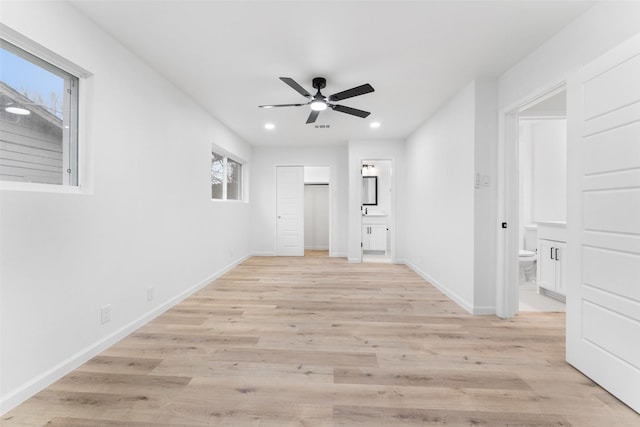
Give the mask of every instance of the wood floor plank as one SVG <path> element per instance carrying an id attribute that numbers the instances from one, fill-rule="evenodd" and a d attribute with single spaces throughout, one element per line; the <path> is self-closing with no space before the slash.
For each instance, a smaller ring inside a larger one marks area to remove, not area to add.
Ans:
<path id="1" fill-rule="evenodd" d="M 157 358 L 123 357 L 116 357 L 100 355 L 93 358 L 78 368 L 76 371 L 117 373 L 140 374 L 150 373 L 161 363 L 163 359 Z"/>
<path id="2" fill-rule="evenodd" d="M 413 369 L 408 370 L 398 369 L 337 368 L 334 372 L 334 382 L 348 384 L 393 385 L 425 387 L 468 388 L 514 390 L 531 390 L 527 383 L 515 374 L 502 371 L 461 369 L 462 370 L 437 370 L 425 368 L 421 373 Z"/>
<path id="3" fill-rule="evenodd" d="M 46 427 L 89 427 L 87 426 L 96 427 L 161 427 L 166 425 L 166 423 L 157 423 L 126 421 L 122 421 L 102 419 L 74 418 L 64 417 L 56 417 L 46 423 Z M 172 424 L 176 427 L 204 427 L 204 424 Z"/>
<path id="4" fill-rule="evenodd" d="M 413 408 L 387 408 L 336 406 L 334 410 L 334 426 L 358 427 L 417 426 L 439 426 L 443 425 L 491 427 L 510 427 L 514 426 L 529 427 L 570 427 L 571 425 L 564 417 L 557 415 L 509 414 L 498 412 L 476 411 L 457 411 L 429 410 Z"/>
<path id="5" fill-rule="evenodd" d="M 615 426 L 623 427 L 640 426 L 640 416 L 565 362 L 565 313 L 522 313 L 512 320 L 470 315 L 405 266 L 386 264 L 351 264 L 344 259 L 328 257 L 326 252 L 310 252 L 304 257 L 252 257 L 0 418 L 2 427 L 50 426 L 159 427 L 245 426 L 276 427 L 473 425 L 478 426 Z"/>
<path id="6" fill-rule="evenodd" d="M 74 371 L 56 382 L 48 389 L 58 391 L 67 391 L 93 393 L 97 392 L 117 395 L 122 394 L 126 395 L 138 393 L 141 397 L 145 397 L 156 394 L 169 395 L 186 387 L 191 380 L 191 377 L 183 376 L 151 375 L 144 375 L 88 372 Z"/>
<path id="7" fill-rule="evenodd" d="M 375 353 L 367 352 L 358 353 L 350 352 L 306 351 L 283 349 L 258 348 L 254 349 L 228 348 L 230 349 L 217 350 L 207 356 L 212 360 L 222 361 L 257 362 L 274 364 L 281 363 L 294 363 L 310 365 L 333 366 L 377 366 L 377 361 Z"/>
<path id="8" fill-rule="evenodd" d="M 163 426 L 172 426 L 185 424 L 212 427 L 329 427 L 333 426 L 333 407 L 324 405 L 307 405 L 294 402 L 284 402 L 265 405 L 257 403 L 222 400 L 218 402 L 205 402 L 192 398 L 180 399 L 164 404 L 160 410 L 152 409 L 144 409 L 138 410 L 135 416 L 153 420 L 153 422 Z"/>
<path id="9" fill-rule="evenodd" d="M 201 359 L 193 358 L 186 359 L 180 358 L 168 359 L 157 367 L 153 373 L 160 375 L 188 375 L 192 377 L 231 378 L 241 380 L 285 378 L 291 381 L 300 381 L 306 383 L 332 383 L 334 379 L 334 368 L 330 366 L 321 366 L 296 363 L 297 364 L 276 363 L 272 364 L 257 362 L 218 361 L 205 357 Z"/>

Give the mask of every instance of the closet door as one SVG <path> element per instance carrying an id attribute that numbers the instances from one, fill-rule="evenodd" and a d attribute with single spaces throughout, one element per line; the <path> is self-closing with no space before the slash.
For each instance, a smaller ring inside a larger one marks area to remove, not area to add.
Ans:
<path id="1" fill-rule="evenodd" d="M 277 167 L 277 223 L 276 227 L 277 237 L 277 256 L 304 256 L 304 169 L 300 166 L 285 166 L 283 167 Z"/>
<path id="2" fill-rule="evenodd" d="M 640 33 L 583 68 L 576 78 L 568 81 L 570 141 L 568 172 L 569 180 L 567 275 L 567 361 L 635 410 L 640 412 Z"/>

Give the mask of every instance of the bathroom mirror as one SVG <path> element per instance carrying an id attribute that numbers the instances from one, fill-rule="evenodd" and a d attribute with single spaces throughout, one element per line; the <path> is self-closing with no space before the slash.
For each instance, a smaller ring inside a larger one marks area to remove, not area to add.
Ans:
<path id="1" fill-rule="evenodd" d="M 368 206 L 377 205 L 377 176 L 362 176 L 362 205 Z"/>

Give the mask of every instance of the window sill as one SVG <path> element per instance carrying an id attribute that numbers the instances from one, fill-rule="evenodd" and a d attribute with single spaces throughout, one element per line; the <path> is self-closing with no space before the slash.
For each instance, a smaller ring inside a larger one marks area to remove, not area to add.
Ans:
<path id="1" fill-rule="evenodd" d="M 0 181 L 0 191 L 8 191 L 31 192 L 51 193 L 70 194 L 87 194 L 81 186 L 73 186 L 59 185 L 35 183 Z"/>
<path id="2" fill-rule="evenodd" d="M 212 202 L 217 203 L 234 203 L 239 204 L 237 203 L 243 204 L 241 203 L 247 204 L 248 202 L 249 201 L 241 200 L 232 200 L 214 199 L 210 199 Z"/>

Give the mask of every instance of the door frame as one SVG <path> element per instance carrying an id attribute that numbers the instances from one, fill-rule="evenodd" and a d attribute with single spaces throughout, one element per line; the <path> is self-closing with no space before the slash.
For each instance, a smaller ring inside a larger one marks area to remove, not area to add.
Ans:
<path id="1" fill-rule="evenodd" d="M 364 162 L 386 161 L 390 163 L 391 173 L 391 221 L 389 221 L 390 232 L 388 236 L 390 240 L 389 244 L 391 253 L 391 263 L 397 263 L 396 238 L 396 206 L 397 202 L 396 197 L 396 184 L 397 174 L 395 158 L 393 157 L 381 157 L 373 156 L 371 157 L 360 158 L 358 161 L 359 168 L 358 177 L 357 195 L 360 206 L 362 199 L 362 166 Z M 363 218 L 361 215 L 358 223 L 360 240 L 359 241 L 361 245 L 359 251 L 358 262 L 362 263 L 363 258 L 362 241 L 362 232 Z"/>
<path id="2" fill-rule="evenodd" d="M 277 256 L 304 256 L 304 183 L 304 170 L 302 166 L 294 165 L 278 165 L 275 170 L 275 213 L 274 217 L 275 223 L 275 255 Z M 299 216 L 298 218 L 297 239 L 302 251 L 301 255 L 297 246 L 295 247 L 295 251 L 290 253 L 285 251 L 284 254 L 281 248 L 281 243 L 282 243 L 280 231 L 281 227 L 280 214 L 281 210 L 280 199 L 280 186 L 279 173 L 281 168 L 295 168 L 302 171 L 302 175 L 300 185 L 300 198 L 296 197 L 296 202 L 302 206 L 297 208 Z"/>
<path id="3" fill-rule="evenodd" d="M 334 219 L 332 198 L 333 188 L 333 167 L 329 164 L 315 164 L 285 163 L 281 164 L 279 163 L 274 166 L 274 188 L 277 192 L 277 168 L 280 167 L 327 167 L 329 174 L 328 182 L 329 192 L 329 250 L 329 256 L 335 256 L 333 248 L 333 234 L 332 232 Z M 273 253 L 277 256 L 278 239 L 277 214 L 277 193 L 275 195 L 274 218 L 275 224 L 273 237 L 274 249 Z M 303 243 L 304 241 L 304 226 L 302 231 L 303 235 Z M 304 184 L 304 177 L 303 179 L 303 186 Z"/>
<path id="4" fill-rule="evenodd" d="M 498 123 L 499 129 L 497 169 L 497 210 L 500 223 L 506 223 L 506 229 L 498 224 L 496 240 L 497 244 L 496 271 L 496 315 L 501 318 L 513 318 L 518 312 L 519 298 L 517 285 L 518 281 L 519 265 L 518 253 L 519 245 L 519 154 L 518 146 L 519 138 L 519 112 L 567 89 L 566 80 L 563 79 L 527 95 L 499 111 Z"/>

